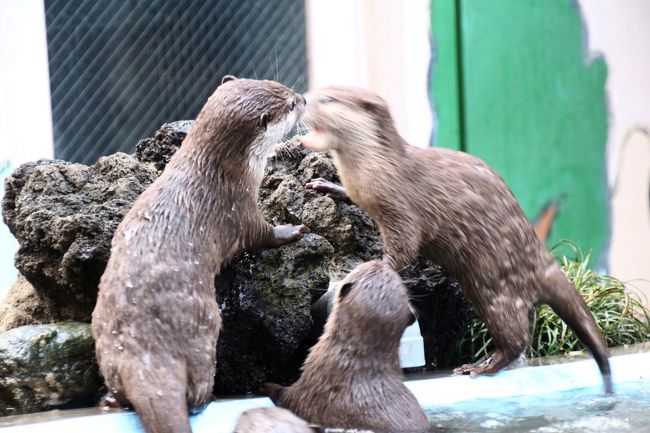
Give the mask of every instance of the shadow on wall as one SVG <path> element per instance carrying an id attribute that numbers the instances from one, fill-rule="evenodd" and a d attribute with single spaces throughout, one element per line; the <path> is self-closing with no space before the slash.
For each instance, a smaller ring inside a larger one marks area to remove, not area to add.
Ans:
<path id="1" fill-rule="evenodd" d="M 650 131 L 647 127 L 637 126 L 628 131 L 622 143 L 619 162 L 618 173 L 611 197 L 612 228 L 610 254 L 610 272 L 621 280 L 630 281 L 630 285 L 642 298 L 646 305 L 650 305 L 650 269 L 648 261 L 650 257 Z M 646 270 L 640 276 L 640 270 Z"/>

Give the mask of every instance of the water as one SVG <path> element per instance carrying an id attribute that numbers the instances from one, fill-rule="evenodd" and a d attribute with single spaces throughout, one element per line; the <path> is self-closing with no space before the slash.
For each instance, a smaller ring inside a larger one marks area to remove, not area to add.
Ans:
<path id="1" fill-rule="evenodd" d="M 562 392 L 530 396 L 523 396 L 493 399 L 477 399 L 458 402 L 452 405 L 427 409 L 427 413 L 432 424 L 445 433 L 528 433 L 574 433 L 605 432 L 609 433 L 630 432 L 639 433 L 650 432 L 650 378 L 639 381 L 616 384 L 615 396 L 602 396 L 600 387 L 576 389 Z"/>

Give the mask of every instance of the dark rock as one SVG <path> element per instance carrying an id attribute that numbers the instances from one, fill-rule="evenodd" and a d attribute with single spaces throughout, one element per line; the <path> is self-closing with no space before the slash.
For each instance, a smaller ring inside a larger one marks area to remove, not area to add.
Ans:
<path id="1" fill-rule="evenodd" d="M 157 177 L 158 173 L 152 165 L 141 163 L 129 155 L 118 153 L 100 159 L 95 165 L 87 166 L 59 161 L 45 160 L 21 165 L 5 180 L 5 193 L 2 204 L 4 221 L 19 242 L 20 247 L 15 258 L 17 268 L 54 309 L 63 311 L 59 318 L 88 321 L 96 300 L 98 282 L 109 256 L 111 239 L 117 226 L 137 196 Z"/>
<path id="2" fill-rule="evenodd" d="M 399 273 L 409 290 L 411 301 L 416 313 L 424 341 L 426 362 L 429 367 L 433 366 L 439 368 L 457 367 L 455 354 L 456 344 L 465 333 L 469 324 L 475 316 L 473 308 L 466 298 L 459 284 L 446 276 L 443 270 L 439 267 L 422 258 L 418 258 Z"/>
<path id="3" fill-rule="evenodd" d="M 54 409 L 80 407 L 94 405 L 101 382 L 94 356 L 94 346 L 89 325 L 78 323 L 62 323 L 50 325 L 22 326 L 0 334 L 0 416 L 22 414 Z"/>
<path id="4" fill-rule="evenodd" d="M 307 225 L 311 231 L 324 237 L 333 245 L 336 253 L 330 265 L 330 274 L 339 279 L 357 263 L 381 257 L 382 246 L 378 231 L 370 217 L 355 205 L 336 201 L 320 193 L 305 189 L 304 185 L 313 178 L 321 177 L 335 181 L 339 180 L 331 158 L 324 153 L 310 152 L 302 147 L 296 138 L 277 147 L 274 157 L 270 157 L 260 196 L 262 212 L 267 220 L 275 224 L 286 222 L 296 224 L 301 223 Z"/>
<path id="5" fill-rule="evenodd" d="M 136 145 L 135 157 L 142 162 L 153 162 L 157 170 L 162 171 L 173 155 L 180 146 L 183 140 L 193 124 L 192 120 L 183 120 L 162 125 L 156 132 L 153 138 L 146 138 L 139 141 Z"/>
<path id="6" fill-rule="evenodd" d="M 243 253 L 217 277 L 216 286 L 223 319 L 223 326 L 218 343 L 218 360 L 215 390 L 216 394 L 231 393 L 242 393 L 256 391 L 262 382 L 289 382 L 296 378 L 296 374 L 306 354 L 307 346 L 303 343 L 312 326 L 310 307 L 313 298 L 317 298 L 327 290 L 329 279 L 326 268 L 334 251 L 331 245 L 320 236 L 309 234 L 296 243 L 276 249 L 266 249 L 254 254 Z"/>

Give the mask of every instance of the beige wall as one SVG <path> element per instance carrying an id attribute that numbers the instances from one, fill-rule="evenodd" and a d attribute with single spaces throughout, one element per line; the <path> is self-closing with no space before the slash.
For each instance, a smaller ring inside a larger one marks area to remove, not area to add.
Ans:
<path id="1" fill-rule="evenodd" d="M 377 92 L 388 101 L 398 129 L 407 141 L 416 146 L 428 146 L 433 122 L 428 97 L 430 46 L 429 40 L 430 28 L 429 0 L 307 0 L 308 51 L 310 70 L 310 84 L 312 88 L 335 84 L 349 85 L 367 88 Z"/>
<path id="2" fill-rule="evenodd" d="M 630 280 L 630 284 L 644 299 L 646 304 L 650 305 L 650 207 L 648 202 L 650 179 L 650 131 L 642 128 L 636 128 L 631 130 L 621 143 L 618 173 L 612 193 L 611 206 L 612 225 L 610 259 L 610 272 L 621 279 Z"/>
<path id="3" fill-rule="evenodd" d="M 29 161 L 53 156 L 53 146 L 49 75 L 44 6 L 42 0 L 0 0 L 0 127 L 2 131 L 0 138 L 0 160 L 11 160 L 14 166 Z"/>
<path id="4" fill-rule="evenodd" d="M 0 132 L 0 168 L 9 163 L 10 169 L 28 161 L 53 157 L 53 145 L 49 77 L 44 5 L 42 0 L 0 0 Z M 13 257 L 19 245 L 0 219 L 0 301 L 4 298 L 6 291 L 17 275 Z M 0 177 L 0 189 L 5 184 Z"/>
<path id="5" fill-rule="evenodd" d="M 648 134 L 650 127 L 650 0 L 620 0 L 614 1 L 592 0 L 579 0 L 587 30 L 589 50 L 604 54 L 608 69 L 607 90 L 609 114 L 609 132 L 607 148 L 608 181 L 611 191 L 611 234 L 609 262 L 609 273 L 624 280 L 632 280 L 646 298 L 646 303 L 650 298 L 650 140 Z"/>

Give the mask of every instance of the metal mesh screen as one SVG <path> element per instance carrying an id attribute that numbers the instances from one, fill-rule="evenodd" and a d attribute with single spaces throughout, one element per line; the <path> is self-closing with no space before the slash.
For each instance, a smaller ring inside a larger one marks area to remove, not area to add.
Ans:
<path id="1" fill-rule="evenodd" d="M 55 158 L 90 164 L 100 156 L 119 151 L 131 153 L 138 139 L 151 135 L 162 124 L 169 121 L 194 118 L 225 74 L 233 74 L 240 77 L 274 79 L 299 91 L 306 91 L 307 85 L 306 37 L 304 2 L 299 0 L 75 0 L 45 0 L 54 132 Z"/>

